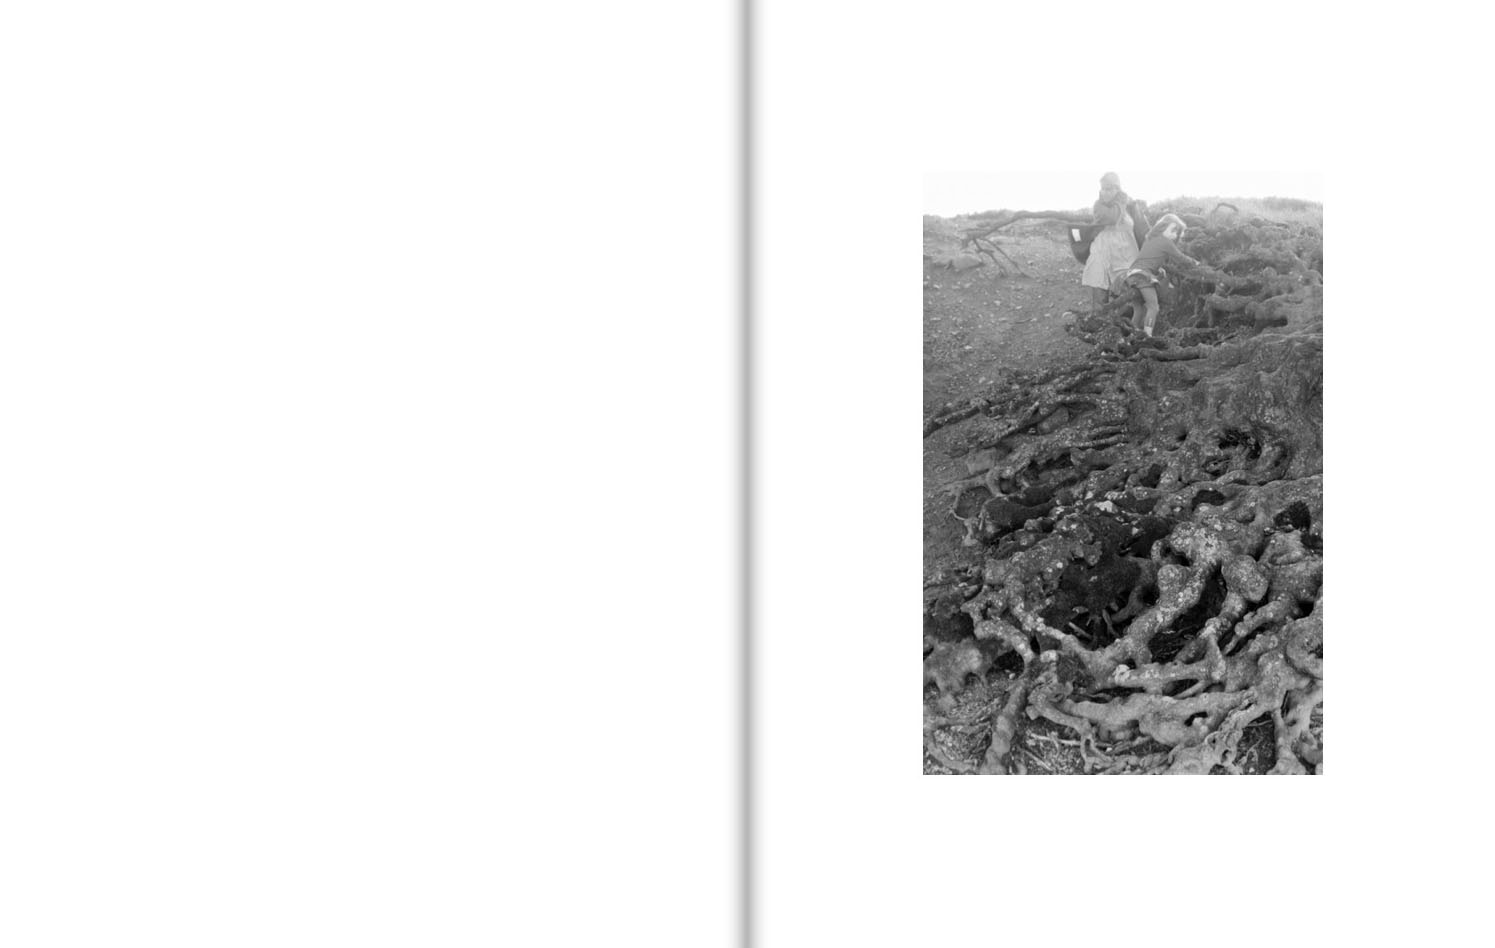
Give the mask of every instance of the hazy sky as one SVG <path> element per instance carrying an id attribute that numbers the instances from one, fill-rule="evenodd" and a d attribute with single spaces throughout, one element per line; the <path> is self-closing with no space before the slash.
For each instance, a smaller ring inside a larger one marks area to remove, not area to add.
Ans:
<path id="1" fill-rule="evenodd" d="M 945 216 L 999 209 L 1028 210 L 1073 209 L 1088 207 L 1098 195 L 1100 175 L 1113 170 L 1120 176 L 1124 190 L 1132 197 L 1151 202 L 1182 196 L 1262 197 L 1273 196 L 1323 201 L 1322 174 L 1306 172 L 1233 171 L 1155 171 L 1131 170 L 1123 166 L 1106 166 L 1093 171 L 971 172 L 937 172 L 924 175 L 924 213 Z"/>

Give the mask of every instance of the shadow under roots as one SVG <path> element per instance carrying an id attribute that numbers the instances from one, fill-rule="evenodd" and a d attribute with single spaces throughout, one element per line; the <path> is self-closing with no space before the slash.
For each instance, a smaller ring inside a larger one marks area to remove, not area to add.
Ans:
<path id="1" fill-rule="evenodd" d="M 1222 576 L 1217 572 L 1208 579 L 1197 604 L 1175 620 L 1175 629 L 1155 635 L 1149 644 L 1154 662 L 1172 662 L 1188 643 L 1194 639 L 1209 619 L 1217 614 L 1225 600 L 1227 589 Z"/>

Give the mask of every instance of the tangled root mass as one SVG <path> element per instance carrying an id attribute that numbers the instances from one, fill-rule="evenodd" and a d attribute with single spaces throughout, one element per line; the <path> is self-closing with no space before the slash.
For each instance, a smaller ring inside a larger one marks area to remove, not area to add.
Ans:
<path id="1" fill-rule="evenodd" d="M 927 772 L 1002 773 L 1026 767 L 1016 748 L 1041 740 L 1074 748 L 1078 771 L 1115 773 L 1319 773 L 1322 759 L 1322 239 L 1314 227 L 1253 221 L 1210 222 L 1196 218 L 1182 249 L 1208 266 L 1166 287 L 1161 337 L 1144 339 L 1125 324 L 1126 301 L 1072 327 L 1093 348 L 1079 364 L 1021 375 L 976 398 L 945 406 L 926 422 L 926 433 L 954 425 L 953 453 L 964 457 L 972 476 L 952 487 L 951 513 L 963 523 L 972 563 L 930 581 L 925 593 L 925 763 Z"/>

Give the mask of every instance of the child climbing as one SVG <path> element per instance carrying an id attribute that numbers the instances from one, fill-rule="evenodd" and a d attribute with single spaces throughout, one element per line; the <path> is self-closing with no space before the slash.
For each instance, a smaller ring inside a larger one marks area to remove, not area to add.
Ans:
<path id="1" fill-rule="evenodd" d="M 1182 253 L 1177 245 L 1187 226 L 1175 214 L 1164 214 L 1149 231 L 1139 253 L 1124 277 L 1125 285 L 1136 290 L 1141 298 L 1132 303 L 1133 313 L 1131 323 L 1133 328 L 1144 332 L 1147 337 L 1152 337 L 1159 308 L 1157 289 L 1164 264 L 1174 263 L 1191 268 L 1200 266 L 1199 262 Z"/>

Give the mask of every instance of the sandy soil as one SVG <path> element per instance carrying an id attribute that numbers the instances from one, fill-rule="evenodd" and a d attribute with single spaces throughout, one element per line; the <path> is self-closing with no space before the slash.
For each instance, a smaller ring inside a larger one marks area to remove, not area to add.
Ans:
<path id="1" fill-rule="evenodd" d="M 1014 235 L 999 240 L 999 245 L 1023 271 L 1004 261 L 963 271 L 949 270 L 939 262 L 958 256 L 958 241 L 926 233 L 924 295 L 924 417 L 950 400 L 976 395 L 1015 368 L 1030 369 L 1079 359 L 1088 347 L 1065 331 L 1073 313 L 1089 307 L 1089 290 L 1080 285 L 1081 267 L 1070 252 L 1062 224 L 1014 225 Z M 967 474 L 962 461 L 948 457 L 948 442 L 959 426 L 937 432 L 924 442 L 924 564 L 926 577 L 964 560 L 970 554 L 960 547 L 961 526 L 949 513 L 944 485 Z"/>

